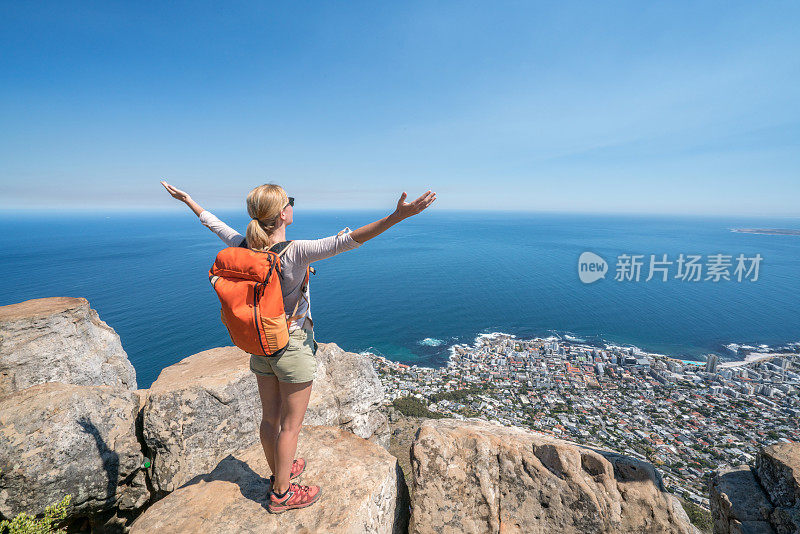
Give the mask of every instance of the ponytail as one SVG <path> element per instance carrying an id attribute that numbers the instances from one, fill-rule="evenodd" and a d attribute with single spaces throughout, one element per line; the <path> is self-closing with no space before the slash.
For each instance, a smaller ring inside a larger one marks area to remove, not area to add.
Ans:
<path id="1" fill-rule="evenodd" d="M 283 188 L 275 184 L 266 184 L 253 189 L 247 196 L 247 210 L 252 219 L 246 228 L 246 241 L 249 248 L 255 250 L 266 250 L 273 244 L 272 235 L 279 223 L 280 212 L 289 200 Z"/>

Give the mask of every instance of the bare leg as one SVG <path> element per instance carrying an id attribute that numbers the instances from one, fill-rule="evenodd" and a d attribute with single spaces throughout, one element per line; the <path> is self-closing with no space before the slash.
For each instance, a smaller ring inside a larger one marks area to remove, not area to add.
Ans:
<path id="1" fill-rule="evenodd" d="M 264 376 L 256 375 L 258 387 L 262 408 L 262 419 L 260 425 L 260 439 L 265 456 L 273 475 L 276 471 L 275 462 L 275 453 L 277 438 L 280 431 L 281 405 L 281 397 L 276 376 Z"/>
<path id="2" fill-rule="evenodd" d="M 289 487 L 289 483 L 292 463 L 296 452 L 299 433 L 310 397 L 313 381 L 294 383 L 278 382 L 281 399 L 281 425 L 277 440 L 275 455 L 275 486 L 273 490 L 278 493 L 284 493 Z"/>

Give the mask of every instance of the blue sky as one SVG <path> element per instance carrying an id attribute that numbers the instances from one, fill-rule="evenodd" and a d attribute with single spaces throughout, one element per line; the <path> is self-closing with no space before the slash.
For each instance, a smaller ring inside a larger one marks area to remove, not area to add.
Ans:
<path id="1" fill-rule="evenodd" d="M 462 209 L 697 214 L 800 215 L 800 2 L 318 2 L 253 3 L 59 2 L 4 2 L 0 8 L 0 209 L 180 209 L 157 183 L 163 177 L 212 209 L 241 207 L 250 188 L 268 181 L 283 184 L 305 209 L 391 208 L 403 189 L 414 195 L 431 188 L 438 192 L 437 209 Z"/>

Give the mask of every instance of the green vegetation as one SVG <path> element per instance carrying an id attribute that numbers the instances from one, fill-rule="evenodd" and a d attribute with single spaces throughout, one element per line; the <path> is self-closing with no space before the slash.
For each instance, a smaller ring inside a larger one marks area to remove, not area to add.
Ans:
<path id="1" fill-rule="evenodd" d="M 3 520 L 0 524 L 0 534 L 62 534 L 66 533 L 66 529 L 57 529 L 53 525 L 64 520 L 67 514 L 67 509 L 71 501 L 71 495 L 66 495 L 61 502 L 47 507 L 44 517 L 39 519 L 24 513 L 19 514 L 12 520 Z"/>
<path id="2" fill-rule="evenodd" d="M 710 534 L 712 532 L 713 520 L 710 512 L 686 500 L 680 499 L 681 503 L 691 522 L 694 525 L 704 533 Z"/>
<path id="3" fill-rule="evenodd" d="M 472 395 L 479 395 L 485 393 L 485 388 L 472 388 L 447 391 L 441 391 L 429 397 L 432 402 L 438 402 L 442 400 L 446 400 L 455 402 L 458 401 L 462 401 Z"/>
<path id="4" fill-rule="evenodd" d="M 572 414 L 575 412 L 570 405 L 566 403 L 556 403 L 550 410 L 550 414 L 558 414 L 563 413 L 568 414 Z"/>
<path id="5" fill-rule="evenodd" d="M 419 399 L 409 396 L 396 398 L 392 403 L 393 407 L 406 416 L 431 418 L 436 419 L 445 417 L 444 415 L 430 411 Z"/>

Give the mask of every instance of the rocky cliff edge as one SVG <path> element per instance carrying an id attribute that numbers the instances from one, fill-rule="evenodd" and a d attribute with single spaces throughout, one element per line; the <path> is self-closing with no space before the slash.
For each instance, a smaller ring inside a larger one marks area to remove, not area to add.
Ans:
<path id="1" fill-rule="evenodd" d="M 230 346 L 191 355 L 164 369 L 150 389 L 137 391 L 133 369 L 115 334 L 82 299 L 55 298 L 30 301 L 0 308 L 0 518 L 9 518 L 21 512 L 39 514 L 66 493 L 74 494 L 68 517 L 72 530 L 99 532 L 256 532 L 290 528 L 296 532 L 415 533 L 511 532 L 688 533 L 694 531 L 674 497 L 663 491 L 658 473 L 651 464 L 518 429 L 480 421 L 439 420 L 422 422 L 409 453 L 413 472 L 403 477 L 396 458 L 388 454 L 389 425 L 382 410 L 383 388 L 368 359 L 330 344 L 320 344 L 316 379 L 297 449 L 309 462 L 301 483 L 322 485 L 323 497 L 312 507 L 271 517 L 264 508 L 270 477 L 257 434 L 260 409 L 255 379 L 248 369 L 246 354 Z M 787 502 L 795 486 L 775 484 L 775 498 Z M 771 469 L 776 479 L 785 480 L 785 468 Z M 415 488 L 409 502 L 406 478 Z"/>

